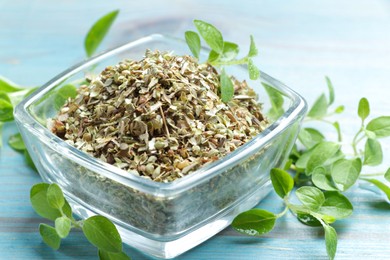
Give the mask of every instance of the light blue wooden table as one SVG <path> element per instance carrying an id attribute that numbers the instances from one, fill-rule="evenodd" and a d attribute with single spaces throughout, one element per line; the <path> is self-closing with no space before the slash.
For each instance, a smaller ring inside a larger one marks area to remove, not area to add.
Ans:
<path id="1" fill-rule="evenodd" d="M 238 1 L 230 3 L 223 1 L 146 1 L 100 1 L 0 0 L 0 74 L 24 85 L 34 86 L 42 84 L 60 72 L 84 57 L 82 46 L 84 35 L 94 21 L 109 10 L 120 8 L 122 13 L 102 48 L 112 47 L 150 33 L 162 33 L 179 36 L 191 26 L 191 20 L 195 18 L 208 20 L 221 29 L 228 38 L 247 46 L 250 32 L 255 36 L 261 55 L 256 61 L 262 69 L 303 94 L 311 104 L 326 87 L 323 78 L 325 74 L 332 78 L 337 92 L 337 102 L 346 106 L 346 113 L 339 118 L 347 134 L 353 134 L 359 123 L 355 115 L 358 99 L 365 95 L 371 102 L 373 115 L 390 114 L 390 2 L 377 0 L 367 1 L 362 0 L 290 1 Z M 75 232 L 62 243 L 61 249 L 57 252 L 52 251 L 41 241 L 37 228 L 42 219 L 33 212 L 29 202 L 29 190 L 32 185 L 40 181 L 39 176 L 25 165 L 22 156 L 15 152 L 6 144 L 0 153 L 0 259 L 97 259 L 95 249 L 86 241 L 81 232 Z M 228 228 L 203 244 L 182 255 L 177 259 L 326 259 L 322 230 L 303 226 L 289 213 L 285 218 L 279 220 L 274 231 L 260 238 L 245 237 Z M 339 235 L 337 259 L 390 259 L 390 206 L 378 195 L 357 187 L 347 194 L 356 208 L 350 219 L 339 221 L 334 225 Z M 275 194 L 271 194 L 260 206 L 278 213 L 282 208 Z M 135 259 L 151 259 L 127 246 L 125 251 Z M 14 124 L 5 125 L 3 140 L 16 131 Z M 389 140 L 384 140 L 384 150 L 389 154 Z M 385 164 L 390 165 L 390 156 L 385 156 Z"/>

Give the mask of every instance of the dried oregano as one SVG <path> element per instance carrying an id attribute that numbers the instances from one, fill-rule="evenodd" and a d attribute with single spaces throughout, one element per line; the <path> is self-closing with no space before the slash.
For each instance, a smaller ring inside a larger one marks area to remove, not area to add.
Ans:
<path id="1" fill-rule="evenodd" d="M 261 106 L 258 102 L 256 93 L 244 82 L 232 78 L 234 85 L 234 98 L 227 103 L 222 102 L 219 94 L 220 78 L 215 68 L 208 64 L 200 64 L 191 56 L 177 56 L 167 52 L 148 51 L 142 61 L 124 60 L 117 65 L 108 67 L 87 85 L 79 87 L 77 98 L 68 100 L 55 119 L 50 121 L 49 126 L 54 133 L 75 147 L 122 169 L 155 181 L 168 182 L 184 176 L 202 166 L 224 156 L 250 140 L 265 128 L 267 122 L 261 111 Z"/>

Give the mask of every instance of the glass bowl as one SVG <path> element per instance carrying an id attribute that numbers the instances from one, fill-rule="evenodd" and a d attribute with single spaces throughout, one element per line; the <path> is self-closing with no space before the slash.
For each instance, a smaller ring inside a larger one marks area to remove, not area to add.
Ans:
<path id="1" fill-rule="evenodd" d="M 160 183 L 145 179 L 101 161 L 73 147 L 52 133 L 46 126 L 47 119 L 55 117 L 59 109 L 58 98 L 61 88 L 67 84 L 80 85 L 87 73 L 103 70 L 106 66 L 113 65 L 126 58 L 133 59 L 141 59 L 147 49 L 172 51 L 176 54 L 181 55 L 189 53 L 186 43 L 178 39 L 160 35 L 150 35 L 104 53 L 80 63 L 60 74 L 18 105 L 15 110 L 15 119 L 31 156 L 43 180 L 50 183 L 54 182 L 60 185 L 76 214 L 83 218 L 98 214 L 106 216 L 116 224 L 124 242 L 148 254 L 163 258 L 172 258 L 188 250 L 209 238 L 228 226 L 236 215 L 257 205 L 271 190 L 269 172 L 271 168 L 283 166 L 295 141 L 303 118 L 307 109 L 304 99 L 292 90 L 264 73 L 261 73 L 261 80 L 282 95 L 284 113 L 270 123 L 266 130 L 238 149 L 226 156 L 182 178 L 169 183 Z M 265 111 L 271 110 L 271 102 L 260 82 L 246 79 L 247 71 L 243 66 L 237 66 L 228 72 L 241 80 L 245 79 L 256 91 Z M 205 51 L 202 55 L 204 61 Z"/>

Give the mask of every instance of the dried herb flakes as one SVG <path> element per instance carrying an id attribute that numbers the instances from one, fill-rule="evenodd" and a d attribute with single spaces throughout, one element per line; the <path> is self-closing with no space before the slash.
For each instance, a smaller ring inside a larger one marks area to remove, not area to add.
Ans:
<path id="1" fill-rule="evenodd" d="M 165 52 L 147 50 L 143 59 L 139 61 L 125 60 L 114 66 L 108 67 L 87 85 L 80 86 L 77 97 L 68 100 L 55 119 L 50 121 L 49 128 L 57 135 L 73 146 L 106 162 L 137 175 L 159 182 L 169 182 L 186 175 L 204 165 L 223 157 L 248 141 L 264 129 L 267 123 L 261 112 L 261 106 L 258 102 L 256 93 L 244 82 L 232 78 L 234 85 L 234 98 L 226 104 L 219 97 L 220 76 L 215 68 L 208 64 L 198 64 L 194 58 L 189 56 L 178 56 Z"/>

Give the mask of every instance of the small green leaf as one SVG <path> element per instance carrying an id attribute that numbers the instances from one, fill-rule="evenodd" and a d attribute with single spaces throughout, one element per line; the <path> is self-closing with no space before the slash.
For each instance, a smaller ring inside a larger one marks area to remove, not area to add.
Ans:
<path id="1" fill-rule="evenodd" d="M 390 182 L 390 169 L 389 167 L 384 176 L 386 180 Z"/>
<path id="2" fill-rule="evenodd" d="M 253 59 L 248 59 L 248 68 L 249 76 L 251 80 L 256 80 L 260 77 L 260 73 L 259 69 L 255 66 L 252 60 Z"/>
<path id="3" fill-rule="evenodd" d="M 233 221 L 231 225 L 236 230 L 241 233 L 253 236 L 259 236 L 269 232 L 273 229 L 277 216 L 271 212 L 265 210 L 259 209 L 252 209 L 238 215 Z"/>
<path id="4" fill-rule="evenodd" d="M 337 107 L 336 108 L 334 112 L 337 114 L 342 114 L 340 113 L 344 112 L 345 108 L 345 106 L 341 105 Z"/>
<path id="5" fill-rule="evenodd" d="M 353 207 L 349 200 L 343 195 L 340 192 L 336 191 L 325 191 L 324 193 L 325 199 L 324 203 L 322 205 L 319 210 L 316 211 L 316 212 L 325 216 L 330 216 L 336 219 L 342 219 L 347 217 L 351 215 L 353 211 Z"/>
<path id="6" fill-rule="evenodd" d="M 254 39 L 252 35 L 250 35 L 250 46 L 249 51 L 247 56 L 250 57 L 254 57 L 258 55 L 258 50 L 255 44 L 255 43 Z"/>
<path id="7" fill-rule="evenodd" d="M 129 258 L 124 252 L 116 253 L 109 252 L 99 249 L 98 251 L 98 255 L 100 260 L 130 260 L 130 256 Z"/>
<path id="8" fill-rule="evenodd" d="M 58 110 L 62 108 L 62 107 L 68 99 L 69 98 L 75 98 L 77 94 L 77 90 L 75 86 L 71 84 L 67 84 L 58 89 L 54 97 L 54 107 Z"/>
<path id="9" fill-rule="evenodd" d="M 13 106 L 11 103 L 4 99 L 0 99 L 0 121 L 4 122 L 11 121 L 14 119 L 13 114 Z"/>
<path id="10" fill-rule="evenodd" d="M 234 86 L 232 81 L 230 77 L 226 74 L 225 70 L 222 70 L 220 77 L 221 89 L 221 97 L 222 101 L 226 103 L 230 101 L 233 98 L 234 94 Z"/>
<path id="11" fill-rule="evenodd" d="M 62 216 L 59 210 L 51 207 L 48 202 L 47 197 L 47 193 L 49 186 L 49 184 L 45 183 L 40 183 L 35 185 L 31 188 L 30 195 L 30 199 L 32 206 L 37 214 L 41 216 L 50 220 L 55 221 L 55 219 Z M 62 209 L 66 216 L 71 217 L 72 212 L 68 202 L 64 202 L 66 203 Z"/>
<path id="12" fill-rule="evenodd" d="M 331 175 L 336 187 L 342 191 L 346 191 L 348 189 L 355 183 L 359 176 L 361 171 L 362 165 L 360 158 L 350 160 L 346 159 L 341 159 L 335 162 L 332 167 L 331 171 Z"/>
<path id="13" fill-rule="evenodd" d="M 329 104 L 328 104 L 329 106 L 333 104 L 335 99 L 335 97 L 334 88 L 332 83 L 330 79 L 326 75 L 325 79 L 328 87 L 329 93 Z"/>
<path id="14" fill-rule="evenodd" d="M 12 148 L 17 151 L 22 151 L 26 150 L 26 148 L 20 133 L 16 133 L 18 134 L 11 135 L 9 138 L 8 143 L 10 146 Z"/>
<path id="15" fill-rule="evenodd" d="M 49 204 L 52 208 L 58 209 L 62 209 L 65 203 L 65 199 L 63 195 L 63 193 L 61 189 L 57 184 L 53 183 L 52 185 L 51 183 L 47 190 L 47 200 Z"/>
<path id="16" fill-rule="evenodd" d="M 382 116 L 372 120 L 367 124 L 366 129 L 375 133 L 376 137 L 377 138 L 381 138 L 390 136 L 390 116 Z"/>
<path id="17" fill-rule="evenodd" d="M 85 220 L 83 226 L 83 231 L 90 243 L 102 250 L 115 253 L 120 253 L 122 250 L 122 241 L 120 236 L 115 226 L 111 221 L 106 218 L 102 216 L 94 216 Z"/>
<path id="18" fill-rule="evenodd" d="M 224 46 L 222 55 L 221 55 L 219 60 L 222 61 L 230 61 L 232 60 L 238 55 L 239 51 L 239 47 L 237 44 L 230 42 L 224 42 Z"/>
<path id="19" fill-rule="evenodd" d="M 315 187 L 308 186 L 304 186 L 297 189 L 296 194 L 298 198 L 302 203 L 302 204 L 306 206 L 310 209 L 313 210 L 319 209 L 324 202 L 326 200 L 322 191 Z"/>
<path id="20" fill-rule="evenodd" d="M 306 169 L 306 173 L 309 174 L 317 167 L 324 166 L 326 162 L 340 150 L 340 145 L 336 143 L 332 142 L 321 142 L 313 148 L 310 157 L 307 162 Z"/>
<path id="21" fill-rule="evenodd" d="M 10 93 L 12 92 L 16 92 L 22 90 L 22 88 L 21 88 L 16 84 L 5 78 L 1 76 L 0 77 L 0 92 Z"/>
<path id="22" fill-rule="evenodd" d="M 387 197 L 388 200 L 390 200 L 390 187 L 385 184 L 382 182 L 376 179 L 361 178 L 363 179 L 361 180 L 364 180 L 373 184 L 383 192 L 384 192 Z"/>
<path id="23" fill-rule="evenodd" d="M 201 51 L 201 41 L 199 36 L 196 32 L 190 31 L 186 31 L 185 33 L 185 37 L 187 44 L 193 55 L 195 57 L 198 59 L 199 59 L 200 49 Z"/>
<path id="24" fill-rule="evenodd" d="M 364 132 L 367 137 L 368 138 L 372 139 L 376 139 L 376 134 L 373 132 L 366 129 L 364 129 Z"/>
<path id="25" fill-rule="evenodd" d="M 219 54 L 223 54 L 224 44 L 223 38 L 221 33 L 217 28 L 210 24 L 206 22 L 199 20 L 194 20 L 194 23 L 199 33 L 209 46 L 210 48 Z"/>
<path id="26" fill-rule="evenodd" d="M 58 250 L 60 246 L 61 240 L 61 239 L 54 228 L 46 224 L 41 223 L 39 226 L 39 231 L 42 238 L 45 243 L 49 246 L 55 250 Z"/>
<path id="27" fill-rule="evenodd" d="M 335 186 L 331 177 L 331 176 L 330 172 L 325 168 L 327 167 L 316 167 L 312 173 L 312 181 L 315 186 L 323 190 L 331 191 L 335 191 L 338 190 Z"/>
<path id="28" fill-rule="evenodd" d="M 322 133 L 317 130 L 313 128 L 305 128 L 301 129 L 298 136 L 299 140 L 305 147 L 309 149 L 319 143 L 323 141 L 325 138 Z"/>
<path id="29" fill-rule="evenodd" d="M 284 105 L 284 99 L 282 93 L 275 88 L 270 85 L 266 83 L 262 82 L 262 85 L 268 94 L 271 105 L 271 108 L 268 114 L 269 117 L 275 119 L 279 117 L 284 114 L 283 103 Z"/>
<path id="30" fill-rule="evenodd" d="M 306 214 L 298 213 L 297 215 L 297 219 L 302 223 L 308 226 L 316 227 L 321 225 L 320 221 L 311 215 L 310 214 Z"/>
<path id="31" fill-rule="evenodd" d="M 289 173 L 281 169 L 275 168 L 273 168 L 270 173 L 271 180 L 275 191 L 281 198 L 285 198 L 290 193 L 294 186 L 294 181 L 292 177 L 291 177 Z"/>
<path id="32" fill-rule="evenodd" d="M 107 14 L 102 17 L 97 21 L 96 21 L 90 29 L 85 39 L 84 45 L 87 56 L 87 57 L 91 57 L 99 46 L 116 18 L 119 12 L 119 10 L 115 10 Z"/>
<path id="33" fill-rule="evenodd" d="M 8 94 L 9 93 L 3 92 L 5 91 L 0 91 L 0 100 L 4 100 L 10 103 L 11 103 L 11 100 Z"/>
<path id="34" fill-rule="evenodd" d="M 370 112 L 370 108 L 368 100 L 365 98 L 361 98 L 359 102 L 358 109 L 358 115 L 362 120 L 363 121 L 369 116 Z"/>
<path id="35" fill-rule="evenodd" d="M 364 153 L 364 165 L 375 166 L 381 164 L 383 160 L 383 154 L 381 144 L 375 139 L 368 138 L 366 141 Z"/>
<path id="36" fill-rule="evenodd" d="M 63 216 L 58 218 L 55 220 L 55 229 L 60 238 L 64 238 L 67 237 L 71 229 L 71 220 L 67 217 Z"/>
<path id="37" fill-rule="evenodd" d="M 333 260 L 335 257 L 337 249 L 337 234 L 335 229 L 329 225 L 328 225 L 324 223 L 323 225 L 325 233 L 325 240 L 327 253 L 329 257 L 329 259 Z"/>
<path id="38" fill-rule="evenodd" d="M 220 56 L 221 55 L 216 52 L 212 50 L 211 50 L 208 57 L 208 60 L 207 60 L 210 64 L 213 63 L 213 62 L 218 60 Z"/>
<path id="39" fill-rule="evenodd" d="M 321 118 L 327 114 L 328 103 L 325 94 L 322 94 L 315 102 L 312 107 L 309 111 L 307 115 L 308 117 L 315 118 Z"/>
<path id="40" fill-rule="evenodd" d="M 24 150 L 23 154 L 24 154 L 26 164 L 32 169 L 36 171 L 37 171 L 36 167 L 30 155 L 27 150 L 28 149 Z"/>

